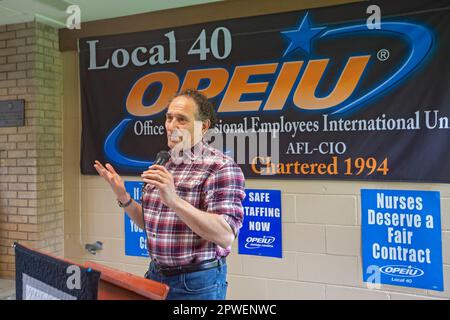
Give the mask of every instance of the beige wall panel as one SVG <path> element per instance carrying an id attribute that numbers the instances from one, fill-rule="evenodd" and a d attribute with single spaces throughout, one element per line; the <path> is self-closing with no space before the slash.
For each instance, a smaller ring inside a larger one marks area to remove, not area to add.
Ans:
<path id="1" fill-rule="evenodd" d="M 356 197 L 352 196 L 320 195 L 298 195 L 296 199 L 296 221 L 303 223 L 331 224 L 336 225 L 356 225 Z"/>
<path id="2" fill-rule="evenodd" d="M 448 231 L 444 231 L 446 232 L 442 232 L 442 243 L 443 259 L 443 263 L 447 265 L 450 265 L 450 232 Z"/>
<path id="3" fill-rule="evenodd" d="M 123 238 L 124 232 L 124 217 L 115 215 L 107 214 L 96 214 L 88 212 L 85 214 L 81 215 L 82 229 L 83 234 L 90 236 L 94 236 L 110 238 L 117 238 L 115 237 Z"/>
<path id="4" fill-rule="evenodd" d="M 344 255 L 357 256 L 361 255 L 361 228 L 356 226 L 326 226 L 326 253 L 334 255 Z"/>
<path id="5" fill-rule="evenodd" d="M 114 214 L 122 212 L 123 214 L 123 210 L 117 205 L 113 191 L 109 189 L 92 189 L 88 188 L 85 195 L 87 197 L 81 200 L 86 202 L 85 212 L 103 213 L 110 214 Z"/>
<path id="6" fill-rule="evenodd" d="M 297 268 L 296 253 L 292 252 L 283 252 L 283 258 L 281 259 L 278 258 L 254 256 L 247 255 L 243 257 L 243 275 L 253 276 L 265 278 L 279 279 L 294 280 L 298 279 Z"/>
<path id="7" fill-rule="evenodd" d="M 444 298 L 440 298 L 427 296 L 414 295 L 410 295 L 397 293 L 389 293 L 390 299 L 391 300 L 425 300 L 423 299 L 430 300 L 444 300 Z"/>
<path id="8" fill-rule="evenodd" d="M 291 251 L 311 253 L 326 253 L 325 234 L 325 226 L 323 225 L 311 224 L 291 223 L 283 224 L 283 250 L 287 251 Z"/>
<path id="9" fill-rule="evenodd" d="M 441 201 L 441 219 L 442 229 L 445 230 L 450 231 L 450 199 L 446 198 L 442 198 Z"/>
<path id="10" fill-rule="evenodd" d="M 325 285 L 323 284 L 311 283 L 294 281 L 290 281 L 272 280 L 270 278 L 267 282 L 267 299 L 271 299 L 275 300 L 279 299 L 292 300 L 304 300 L 306 299 L 321 300 L 325 299 Z"/>
<path id="11" fill-rule="evenodd" d="M 131 273 L 142 277 L 144 276 L 148 269 L 148 265 L 147 263 L 139 265 L 128 264 L 124 263 L 125 264 L 122 264 L 120 269 L 125 272 Z"/>
<path id="12" fill-rule="evenodd" d="M 295 194 L 282 194 L 282 222 L 287 223 L 295 222 L 296 202 L 296 198 Z"/>
<path id="13" fill-rule="evenodd" d="M 231 274 L 243 274 L 243 263 L 245 255 L 239 255 L 238 252 L 238 242 L 239 241 L 235 240 L 232 246 L 232 249 L 230 255 L 227 259 L 227 263 L 228 273 Z"/>
<path id="14" fill-rule="evenodd" d="M 261 278 L 246 277 L 230 275 L 228 277 L 228 282 L 229 284 L 227 292 L 227 299 L 231 300 L 260 299 L 267 299 L 267 289 L 266 280 Z"/>
<path id="15" fill-rule="evenodd" d="M 317 254 L 297 253 L 299 280 L 303 281 L 333 284 L 338 284 L 352 286 L 357 286 L 358 282 L 358 265 L 356 257 L 337 256 L 321 254 Z"/>
<path id="16" fill-rule="evenodd" d="M 80 219 L 79 210 L 75 210 L 67 209 L 65 210 L 64 219 L 64 226 L 65 224 L 64 231 L 65 235 L 70 235 L 81 234 Z"/>
<path id="17" fill-rule="evenodd" d="M 327 285 L 326 288 L 326 299 L 335 300 L 388 300 L 389 296 L 388 293 L 375 290 L 356 288 L 339 286 Z"/>

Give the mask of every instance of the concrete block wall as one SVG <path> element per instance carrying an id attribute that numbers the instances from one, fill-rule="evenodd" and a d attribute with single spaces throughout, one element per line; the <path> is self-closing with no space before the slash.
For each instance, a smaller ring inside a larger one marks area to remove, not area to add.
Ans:
<path id="1" fill-rule="evenodd" d="M 62 66 L 58 43 L 57 29 L 34 22 L 17 24 L 0 26 L 0 100 L 19 99 L 25 100 L 25 126 L 0 128 L 0 277 L 13 277 L 15 273 L 13 250 L 11 246 L 15 240 L 42 250 L 61 255 L 63 254 L 63 188 L 62 163 Z"/>
<path id="2" fill-rule="evenodd" d="M 322 181 L 293 182 L 247 180 L 247 187 L 264 189 L 268 188 L 281 189 L 283 193 L 282 205 L 283 259 L 238 255 L 236 241 L 228 261 L 229 269 L 229 299 L 433 299 L 450 298 L 450 245 L 450 226 L 446 217 L 450 214 L 448 206 L 450 198 L 450 188 L 445 185 L 388 183 L 366 183 Z M 380 289 L 369 289 L 362 279 L 361 240 L 359 193 L 361 188 L 411 189 L 422 190 L 440 190 L 442 197 L 442 233 L 445 292 L 382 285 Z M 65 221 L 69 225 L 66 235 L 66 256 L 71 259 L 82 262 L 89 260 L 94 260 L 112 267 L 140 275 L 146 271 L 148 258 L 128 257 L 124 255 L 124 234 L 123 211 L 116 205 L 114 196 L 102 179 L 92 176 L 82 176 L 81 181 L 81 215 L 76 214 Z M 93 256 L 83 249 L 84 244 L 98 240 L 104 242 L 104 250 Z M 139 181 L 133 177 L 123 177 L 128 180 Z M 331 186 L 333 190 L 324 191 Z M 309 189 L 307 193 L 301 189 Z"/>

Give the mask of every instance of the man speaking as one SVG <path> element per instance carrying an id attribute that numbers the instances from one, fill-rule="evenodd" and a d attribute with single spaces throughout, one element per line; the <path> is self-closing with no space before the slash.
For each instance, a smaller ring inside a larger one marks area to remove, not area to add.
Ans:
<path id="1" fill-rule="evenodd" d="M 242 225 L 243 215 L 242 201 L 245 196 L 244 187 L 245 179 L 239 166 L 229 157 L 208 145 L 203 139 L 208 130 L 214 127 L 216 118 L 213 106 L 204 95 L 194 90 L 187 90 L 177 94 L 170 102 L 167 110 L 165 125 L 170 158 L 164 165 L 153 164 L 141 176 L 144 183 L 142 207 L 127 193 L 122 179 L 110 164 L 102 165 L 99 161 L 95 161 L 94 168 L 109 183 L 117 198 L 119 206 L 123 207 L 134 222 L 146 231 L 149 253 L 151 260 L 146 277 L 153 280 L 167 284 L 170 288 L 167 299 L 193 299 L 197 300 L 212 299 L 226 299 L 227 279 L 226 256 L 230 253 L 231 245 Z"/>

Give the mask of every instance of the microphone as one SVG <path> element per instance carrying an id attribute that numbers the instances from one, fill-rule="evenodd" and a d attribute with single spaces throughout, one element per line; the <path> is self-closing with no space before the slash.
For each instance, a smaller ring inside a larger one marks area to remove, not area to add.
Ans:
<path id="1" fill-rule="evenodd" d="M 159 165 L 163 165 L 169 160 L 170 156 L 169 152 L 167 151 L 159 151 L 153 164 Z M 145 224 L 144 204 L 143 198 L 146 186 L 147 186 L 147 183 L 144 183 L 142 187 L 141 198 L 142 218 L 144 222 L 144 226 Z"/>
<path id="2" fill-rule="evenodd" d="M 168 151 L 159 151 L 157 155 L 154 164 L 159 165 L 163 165 L 169 160 L 170 156 Z"/>
<path id="3" fill-rule="evenodd" d="M 169 152 L 164 150 L 158 152 L 155 160 L 153 164 L 154 165 L 163 165 L 169 160 L 170 156 Z M 145 189 L 147 185 L 147 183 L 144 183 L 142 189 L 142 192 Z M 142 193 L 143 196 L 143 192 Z"/>

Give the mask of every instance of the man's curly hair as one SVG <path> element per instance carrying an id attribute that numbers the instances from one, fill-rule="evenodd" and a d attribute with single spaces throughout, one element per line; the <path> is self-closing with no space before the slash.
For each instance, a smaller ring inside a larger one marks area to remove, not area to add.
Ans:
<path id="1" fill-rule="evenodd" d="M 209 119 L 211 123 L 210 129 L 214 128 L 217 122 L 217 116 L 215 111 L 214 104 L 208 100 L 208 99 L 205 95 L 194 89 L 186 89 L 176 94 L 171 100 L 171 101 L 175 98 L 180 96 L 184 96 L 189 97 L 194 100 L 198 108 L 198 120 L 203 121 Z"/>

